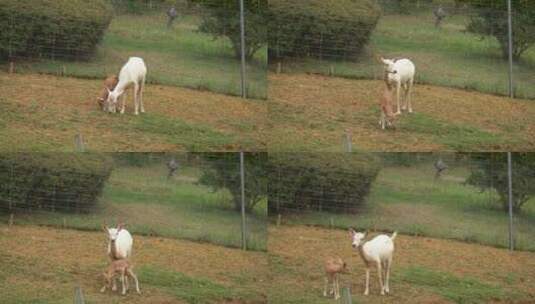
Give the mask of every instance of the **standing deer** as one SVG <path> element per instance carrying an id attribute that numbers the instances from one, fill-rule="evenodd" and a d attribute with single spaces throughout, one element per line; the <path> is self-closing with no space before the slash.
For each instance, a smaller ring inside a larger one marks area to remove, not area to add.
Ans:
<path id="1" fill-rule="evenodd" d="M 396 115 L 401 114 L 401 109 L 406 110 L 410 113 L 412 113 L 411 95 L 415 74 L 415 65 L 408 59 L 386 59 L 382 57 L 380 59 L 384 66 L 384 70 L 385 74 L 384 78 L 386 82 L 395 86 L 397 99 L 397 110 Z M 400 107 L 400 92 L 403 87 L 404 103 L 402 107 Z"/>

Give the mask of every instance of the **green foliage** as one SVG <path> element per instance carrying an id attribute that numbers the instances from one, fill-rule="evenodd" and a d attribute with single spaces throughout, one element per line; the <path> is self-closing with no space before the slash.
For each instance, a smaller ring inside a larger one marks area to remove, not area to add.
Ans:
<path id="1" fill-rule="evenodd" d="M 282 0 L 272 0 L 269 6 L 269 35 L 268 39 L 270 47 L 269 56 L 274 58 L 289 57 L 296 57 L 306 55 L 314 57 L 351 58 L 357 56 L 368 41 L 381 15 L 380 7 L 373 0 L 362 0 L 358 1 L 348 0 L 316 0 L 304 1 Z"/>
<path id="2" fill-rule="evenodd" d="M 276 153 L 270 155 L 268 173 L 270 182 L 269 187 L 270 194 L 269 211 L 275 213 L 283 213 L 290 210 L 299 211 L 308 211 L 357 212 L 364 203 L 371 189 L 371 185 L 379 173 L 381 165 L 377 157 L 370 154 L 356 153 Z"/>
<path id="3" fill-rule="evenodd" d="M 202 5 L 208 13 L 203 15 L 203 21 L 198 30 L 212 35 L 216 38 L 221 37 L 226 37 L 231 41 L 236 58 L 241 58 L 241 43 L 240 12 L 239 1 L 231 0 L 192 0 Z M 267 21 L 266 16 L 267 4 L 267 0 L 244 0 L 245 20 L 245 53 L 247 59 L 251 59 L 257 51 L 267 44 Z"/>
<path id="4" fill-rule="evenodd" d="M 8 153 L 0 155 L 0 210 L 40 210 L 88 212 L 96 203 L 112 170 L 113 161 L 107 156 L 100 154 L 78 153 Z"/>
<path id="5" fill-rule="evenodd" d="M 484 0 L 459 0 L 460 2 L 467 3 L 478 9 L 468 25 L 467 30 L 477 34 L 494 36 L 499 42 L 503 58 L 508 58 L 509 51 L 508 50 L 508 32 L 507 1 Z M 518 61 L 524 52 L 535 43 L 535 1 L 529 0 L 512 0 L 513 20 L 513 59 Z"/>
<path id="6" fill-rule="evenodd" d="M 504 211 L 508 212 L 508 179 L 507 154 L 503 153 L 477 153 L 470 156 L 477 161 L 477 167 L 473 169 L 472 173 L 467 180 L 467 184 L 473 185 L 482 188 L 494 188 L 500 197 L 499 203 Z M 535 154 L 531 153 L 514 153 L 512 156 L 513 211 L 519 212 L 524 204 L 535 194 L 535 158 Z"/>
<path id="7" fill-rule="evenodd" d="M 105 0 L 34 0 L 30 1 L 8 0 L 0 0 L 0 57 L 27 56 L 43 57 L 86 58 L 94 52 L 97 45 L 101 40 L 112 18 L 112 9 Z"/>
<path id="8" fill-rule="evenodd" d="M 199 183 L 205 185 L 209 186 L 216 190 L 227 188 L 231 193 L 235 210 L 241 210 L 241 186 L 240 161 L 238 153 L 199 153 L 199 155 L 209 163 L 211 168 L 204 171 L 202 175 L 199 179 Z M 267 153 L 244 153 L 244 160 L 245 188 L 245 208 L 247 212 L 251 212 L 258 203 L 267 196 L 267 179 L 266 175 Z"/>
<path id="9" fill-rule="evenodd" d="M 153 12 L 157 10 L 161 11 L 163 7 L 166 9 L 174 5 L 175 7 L 180 6 L 181 8 L 186 6 L 187 0 L 110 0 L 114 8 L 116 13 L 121 13 L 141 15 L 141 14 L 149 12 Z"/>

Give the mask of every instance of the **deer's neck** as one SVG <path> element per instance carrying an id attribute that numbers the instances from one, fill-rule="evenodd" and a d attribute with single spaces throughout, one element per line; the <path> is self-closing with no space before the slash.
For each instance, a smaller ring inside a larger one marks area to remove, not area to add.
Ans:
<path id="1" fill-rule="evenodd" d="M 363 246 L 365 243 L 359 246 L 358 247 L 358 251 L 360 256 L 364 262 L 367 267 L 368 267 L 370 263 L 366 256 L 365 252 L 364 254 Z"/>
<path id="2" fill-rule="evenodd" d="M 118 95 L 121 95 L 126 89 L 130 83 L 131 82 L 119 79 L 119 81 L 115 87 L 113 91 Z"/>
<path id="3" fill-rule="evenodd" d="M 116 241 L 117 240 L 112 240 L 111 243 L 110 250 L 111 248 L 110 252 L 113 260 L 114 259 L 119 259 L 117 252 Z"/>

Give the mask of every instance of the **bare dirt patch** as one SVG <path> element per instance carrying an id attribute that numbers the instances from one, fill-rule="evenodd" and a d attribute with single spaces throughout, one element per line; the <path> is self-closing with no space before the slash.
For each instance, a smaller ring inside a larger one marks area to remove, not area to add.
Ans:
<path id="1" fill-rule="evenodd" d="M 194 132 L 205 132 L 209 130 L 215 133 L 203 145 L 206 150 L 235 150 L 241 145 L 254 147 L 256 151 L 265 148 L 264 136 L 267 113 L 265 102 L 258 100 L 245 100 L 235 97 L 181 88 L 147 84 L 144 96 L 144 104 L 147 111 L 145 125 L 138 126 L 140 118 L 133 115 L 133 92 L 127 91 L 126 113 L 122 116 L 106 114 L 98 109 L 95 101 L 104 80 L 90 80 L 44 75 L 28 75 L 0 73 L 0 102 L 4 113 L 0 116 L 0 123 L 6 124 L 1 136 L 5 144 L 3 148 L 23 148 L 37 150 L 72 150 L 74 135 L 78 132 L 82 133 L 90 149 L 110 151 L 163 151 L 187 149 L 187 140 L 174 139 L 173 134 L 192 133 L 191 137 L 195 138 Z M 229 138 L 225 141 L 218 139 L 217 133 Z M 165 130 L 166 127 L 179 130 Z"/>
<path id="2" fill-rule="evenodd" d="M 449 303 L 453 302 L 430 290 L 412 285 L 402 279 L 398 273 L 403 269 L 416 266 L 446 273 L 462 278 L 467 276 L 489 284 L 497 285 L 506 291 L 524 293 L 521 297 L 514 300 L 491 300 L 495 303 L 528 303 L 535 300 L 535 252 L 515 252 L 511 253 L 507 250 L 447 240 L 399 235 L 395 241 L 396 249 L 393 262 L 392 295 L 380 298 L 376 274 L 372 271 L 370 290 L 370 296 L 366 297 L 361 296 L 365 282 L 364 266 L 357 252 L 351 248 L 349 236 L 346 231 L 300 226 L 270 226 L 268 248 L 271 258 L 272 267 L 281 278 L 270 286 L 270 293 L 285 288 L 292 291 L 292 295 L 312 295 L 310 299 L 318 299 L 317 303 L 321 303 L 323 278 L 321 265 L 324 258 L 331 255 L 339 255 L 348 263 L 350 274 L 343 276 L 342 285 L 351 287 L 352 292 L 359 303 Z"/>
<path id="3" fill-rule="evenodd" d="M 269 74 L 269 115 L 274 128 L 270 138 L 270 150 L 339 150 L 342 146 L 341 138 L 346 129 L 352 133 L 353 144 L 358 148 L 377 151 L 426 151 L 449 150 L 504 150 L 511 149 L 525 151 L 532 150 L 535 146 L 535 102 L 524 100 L 513 100 L 508 98 L 449 88 L 417 84 L 414 89 L 413 100 L 414 115 L 402 115 L 398 120 L 396 130 L 381 131 L 378 127 L 378 102 L 383 86 L 382 81 L 366 80 L 355 80 L 307 74 Z"/>

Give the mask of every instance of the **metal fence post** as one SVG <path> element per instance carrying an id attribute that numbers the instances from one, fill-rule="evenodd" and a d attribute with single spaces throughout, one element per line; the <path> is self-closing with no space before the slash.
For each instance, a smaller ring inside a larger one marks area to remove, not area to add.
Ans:
<path id="1" fill-rule="evenodd" d="M 514 92 L 513 71 L 513 40 L 512 19 L 512 7 L 511 0 L 508 0 L 508 25 L 509 55 L 509 94 L 511 98 L 514 98 Z"/>
<path id="2" fill-rule="evenodd" d="M 507 152 L 508 172 L 508 192 L 509 214 L 509 248 L 512 252 L 514 250 L 513 229 L 513 206 L 512 185 L 512 165 L 511 152 Z"/>
<path id="3" fill-rule="evenodd" d="M 246 82 L 245 77 L 246 79 L 246 67 L 245 44 L 245 28 L 244 5 L 244 0 L 240 0 L 240 19 L 241 41 L 241 95 L 243 98 L 247 98 Z"/>
<path id="4" fill-rule="evenodd" d="M 247 250 L 246 238 L 246 226 L 245 205 L 245 187 L 244 166 L 244 154 L 242 150 L 240 153 L 240 166 L 241 188 L 241 209 L 242 223 L 241 227 L 242 233 L 242 248 L 243 250 Z"/>
<path id="5" fill-rule="evenodd" d="M 82 290 L 80 286 L 76 286 L 78 287 L 75 287 L 74 304 L 84 304 L 85 302 Z"/>

